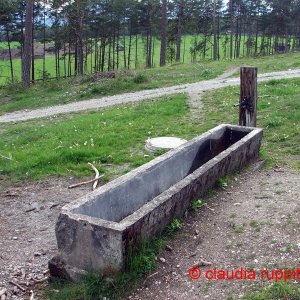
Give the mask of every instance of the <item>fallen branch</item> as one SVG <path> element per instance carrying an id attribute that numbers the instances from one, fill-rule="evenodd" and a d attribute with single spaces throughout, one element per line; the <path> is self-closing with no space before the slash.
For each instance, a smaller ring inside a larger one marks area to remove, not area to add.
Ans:
<path id="1" fill-rule="evenodd" d="M 24 292 L 26 291 L 26 289 L 22 287 L 22 286 L 17 283 L 13 281 L 10 281 L 8 282 L 17 287 Z"/>
<path id="2" fill-rule="evenodd" d="M 99 173 L 98 169 L 93 165 L 94 164 L 88 163 L 89 167 L 90 165 L 91 167 L 95 172 L 95 180 L 96 179 L 93 184 L 93 190 L 95 190 L 97 186 L 98 182 L 98 178 L 97 180 L 96 178 L 99 177 Z"/>
<path id="3" fill-rule="evenodd" d="M 85 185 L 91 183 L 95 183 L 93 182 L 97 181 L 103 177 L 105 175 L 100 175 L 102 176 L 99 176 L 93 179 L 86 181 L 71 185 L 68 187 L 70 189 L 75 188 L 79 186 Z"/>
<path id="4" fill-rule="evenodd" d="M 13 161 L 12 156 L 10 152 L 8 157 L 7 157 L 0 154 L 0 158 L 1 158 L 12 161 L 12 159 Z"/>
<path id="5" fill-rule="evenodd" d="M 45 278 L 39 279 L 32 278 L 32 280 L 36 283 L 42 283 L 48 280 L 48 277 L 43 277 Z"/>

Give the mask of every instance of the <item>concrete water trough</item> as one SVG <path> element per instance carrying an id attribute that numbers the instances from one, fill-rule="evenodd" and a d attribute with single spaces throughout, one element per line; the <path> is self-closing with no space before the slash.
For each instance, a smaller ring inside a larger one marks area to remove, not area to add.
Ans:
<path id="1" fill-rule="evenodd" d="M 56 225 L 56 233 L 59 255 L 49 262 L 50 271 L 53 276 L 57 276 L 75 279 L 85 271 L 90 271 L 108 274 L 124 269 L 126 259 L 131 250 L 132 245 L 138 245 L 143 239 L 152 239 L 160 232 L 176 217 L 182 216 L 193 200 L 204 195 L 216 182 L 220 177 L 242 167 L 258 156 L 262 135 L 262 129 L 223 124 L 203 134 L 105 185 L 68 205 L 64 206 L 61 212 Z"/>

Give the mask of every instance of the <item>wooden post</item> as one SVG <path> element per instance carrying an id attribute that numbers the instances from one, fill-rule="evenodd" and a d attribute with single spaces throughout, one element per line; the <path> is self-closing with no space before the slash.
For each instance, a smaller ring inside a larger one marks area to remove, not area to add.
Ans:
<path id="1" fill-rule="evenodd" d="M 241 67 L 240 72 L 240 104 L 239 121 L 239 125 L 243 126 L 256 127 L 257 102 L 257 67 Z"/>

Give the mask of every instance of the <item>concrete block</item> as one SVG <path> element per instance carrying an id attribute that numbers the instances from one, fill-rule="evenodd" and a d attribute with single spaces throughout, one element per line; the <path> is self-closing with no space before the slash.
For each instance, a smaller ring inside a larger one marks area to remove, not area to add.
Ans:
<path id="1" fill-rule="evenodd" d="M 74 270 L 78 270 L 77 274 L 83 274 L 85 270 L 107 274 L 124 270 L 126 259 L 131 251 L 132 244 L 137 249 L 142 240 L 154 238 L 158 233 L 162 232 L 175 217 L 181 217 L 189 206 L 191 201 L 204 195 L 209 189 L 213 187 L 218 179 L 234 170 L 239 169 L 258 156 L 263 131 L 259 128 L 244 127 L 222 124 L 140 167 L 114 180 L 81 198 L 63 207 L 56 225 L 56 234 L 60 260 L 56 258 L 56 261 L 64 261 L 65 271 L 52 271 L 52 275 L 63 274 L 62 277 L 77 278 L 74 274 Z M 55 270 L 55 259 L 51 266 Z M 67 270 L 72 270 L 72 274 Z"/>

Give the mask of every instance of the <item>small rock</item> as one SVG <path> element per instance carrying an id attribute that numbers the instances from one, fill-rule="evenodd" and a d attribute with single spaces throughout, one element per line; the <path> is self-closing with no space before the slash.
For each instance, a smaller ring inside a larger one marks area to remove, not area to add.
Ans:
<path id="1" fill-rule="evenodd" d="M 40 206 L 39 203 L 35 202 L 33 203 L 32 203 L 30 207 L 26 210 L 25 211 L 25 212 L 38 211 L 40 210 Z"/>
<path id="2" fill-rule="evenodd" d="M 193 265 L 196 267 L 204 266 L 208 266 L 212 265 L 212 262 L 206 261 L 201 259 L 201 260 Z"/>
<path id="3" fill-rule="evenodd" d="M 199 235 L 199 232 L 196 228 L 195 233 L 195 235 Z"/>
<path id="4" fill-rule="evenodd" d="M 160 260 L 160 261 L 164 263 L 166 262 L 166 259 L 162 257 L 158 259 Z"/>
<path id="5" fill-rule="evenodd" d="M 236 206 L 240 206 L 242 204 L 238 202 L 237 202 L 232 205 Z"/>
<path id="6" fill-rule="evenodd" d="M 50 203 L 49 206 L 50 210 L 51 209 L 58 206 L 60 204 L 58 203 Z"/>
<path id="7" fill-rule="evenodd" d="M 13 237 L 13 240 L 18 240 L 18 237 Z"/>
<path id="8" fill-rule="evenodd" d="M 167 248 L 165 249 L 171 252 L 172 250 L 173 252 L 173 248 L 171 246 L 167 245 L 166 246 L 165 248 Z"/>

